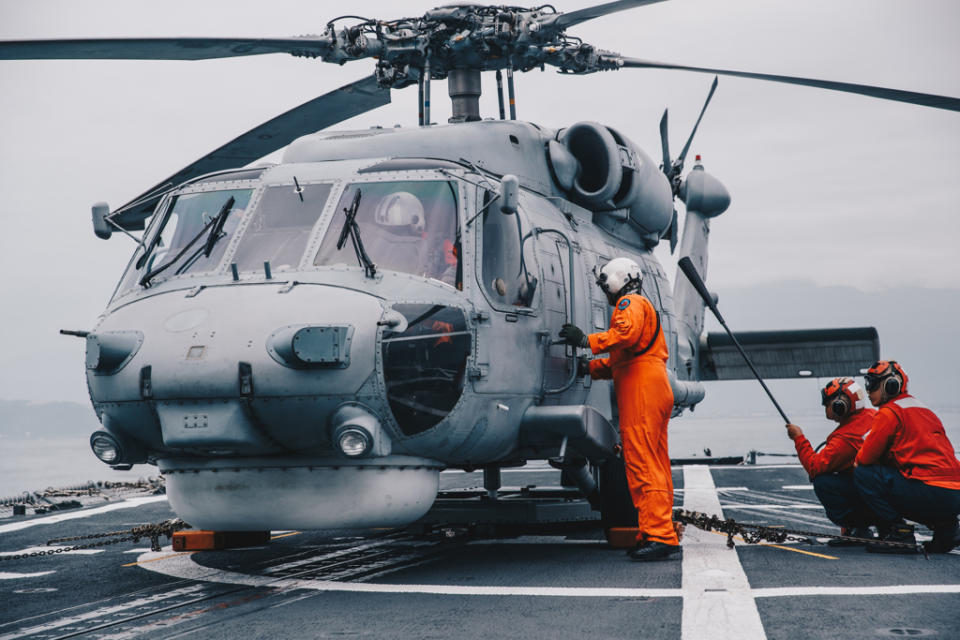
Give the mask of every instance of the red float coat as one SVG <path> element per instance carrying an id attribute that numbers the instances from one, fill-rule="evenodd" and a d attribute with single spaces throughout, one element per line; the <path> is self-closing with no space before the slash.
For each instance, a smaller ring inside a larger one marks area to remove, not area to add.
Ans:
<path id="1" fill-rule="evenodd" d="M 960 461 L 956 458 L 954 447 L 947 437 L 941 422 L 934 413 L 909 394 L 901 395 L 881 405 L 872 427 L 856 459 L 857 464 L 891 464 L 898 469 L 904 477 L 917 480 L 929 485 L 950 489 L 960 490 Z"/>
<path id="2" fill-rule="evenodd" d="M 863 409 L 853 413 L 836 427 L 827 437 L 825 445 L 819 452 L 815 452 L 806 437 L 801 434 L 793 441 L 801 464 L 808 474 L 811 481 L 821 474 L 852 472 L 854 460 L 863 443 L 863 437 L 870 429 L 877 411 L 873 409 Z"/>
<path id="3" fill-rule="evenodd" d="M 590 371 L 593 378 L 613 380 L 619 414 L 619 423 L 627 478 L 632 498 L 638 512 L 638 541 L 656 541 L 672 545 L 679 544 L 672 522 L 673 490 L 667 436 L 667 427 L 674 401 L 666 370 L 668 351 L 663 331 L 658 326 L 656 310 L 647 299 L 637 294 L 629 294 L 619 299 L 612 315 L 609 330 L 587 336 L 593 353 L 610 353 L 608 358 L 591 360 Z M 652 342 L 652 346 L 641 356 L 636 353 Z"/>

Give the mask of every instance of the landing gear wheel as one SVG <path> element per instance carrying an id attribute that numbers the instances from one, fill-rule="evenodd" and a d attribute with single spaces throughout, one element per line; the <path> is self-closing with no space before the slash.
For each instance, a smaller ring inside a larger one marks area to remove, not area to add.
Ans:
<path id="1" fill-rule="evenodd" d="M 636 529 L 638 522 L 638 515 L 633 503 L 626 478 L 624 462 L 622 458 L 618 457 L 607 461 L 600 466 L 599 483 L 601 507 L 601 520 L 608 543 L 615 544 L 611 537 L 611 529 L 618 528 L 627 528 Z"/>

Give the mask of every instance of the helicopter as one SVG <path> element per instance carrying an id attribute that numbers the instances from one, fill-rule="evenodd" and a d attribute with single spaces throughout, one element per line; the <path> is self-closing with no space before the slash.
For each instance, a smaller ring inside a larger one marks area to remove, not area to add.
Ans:
<path id="1" fill-rule="evenodd" d="M 565 31 L 584 20 L 647 3 L 618 2 L 564 14 L 544 8 L 453 6 L 409 20 L 331 25 L 321 37 L 265 42 L 154 41 L 162 56 L 208 55 L 207 43 L 229 56 L 281 50 L 334 62 L 377 56 L 376 73 L 326 95 L 305 110 L 265 125 L 113 211 L 100 204 L 93 209 L 98 236 L 141 230 L 151 221 L 106 313 L 86 338 L 88 381 L 104 429 L 91 438 L 95 453 L 116 465 L 156 462 L 167 477 L 171 504 L 184 518 L 206 528 L 223 529 L 397 525 L 415 520 L 431 505 L 438 469 L 486 467 L 559 457 L 590 491 L 589 469 L 609 459 L 617 436 L 608 386 L 576 377 L 576 353 L 552 341 L 563 321 L 603 329 L 610 311 L 591 284 L 592 269 L 614 255 L 629 254 L 644 266 L 645 293 L 660 308 L 670 343 L 677 412 L 700 402 L 709 361 L 720 377 L 722 345 L 702 344 L 703 306 L 681 283 L 673 292 L 651 249 L 665 241 L 705 266 L 708 223 L 730 203 L 725 187 L 700 167 L 682 177 L 690 139 L 678 157 L 671 156 L 662 125 L 663 154 L 656 161 L 617 130 L 585 120 L 557 132 L 511 119 L 479 120 L 477 85 L 481 70 L 504 73 L 508 110 L 511 74 L 549 64 L 574 74 L 650 64 L 571 41 Z M 422 93 L 419 128 L 312 133 L 348 115 L 384 104 L 393 88 Z M 84 57 L 146 57 L 145 43 L 127 40 L 93 51 L 85 43 L 2 43 L 0 57 Z M 446 77 L 455 109 L 451 126 L 430 125 L 431 84 Z M 839 87 L 956 110 L 957 100 L 833 83 Z M 280 165 L 234 170 L 290 142 Z M 681 240 L 674 200 L 686 203 L 688 220 Z M 813 363 L 791 362 L 794 374 Z"/>

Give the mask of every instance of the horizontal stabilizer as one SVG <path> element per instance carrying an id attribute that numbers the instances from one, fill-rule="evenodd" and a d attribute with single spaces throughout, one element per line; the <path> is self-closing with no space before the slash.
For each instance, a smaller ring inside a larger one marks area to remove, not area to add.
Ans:
<path id="1" fill-rule="evenodd" d="M 763 378 L 786 378 L 856 376 L 879 359 L 879 338 L 875 327 L 735 332 L 735 336 Z M 700 357 L 700 380 L 727 380 L 754 379 L 752 373 L 727 333 L 709 333 L 701 340 Z"/>

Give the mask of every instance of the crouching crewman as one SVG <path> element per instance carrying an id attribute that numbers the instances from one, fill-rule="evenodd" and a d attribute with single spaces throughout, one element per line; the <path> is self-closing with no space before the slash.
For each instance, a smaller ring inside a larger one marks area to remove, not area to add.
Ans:
<path id="1" fill-rule="evenodd" d="M 922 523 L 933 530 L 933 539 L 925 544 L 926 552 L 947 553 L 960 544 L 960 531 L 956 517 L 960 510 L 960 463 L 938 417 L 907 392 L 908 377 L 900 365 L 893 360 L 876 362 L 865 375 L 865 386 L 871 402 L 879 411 L 856 459 L 855 480 L 858 490 L 869 507 L 879 517 L 878 530 L 884 540 L 916 545 L 914 530 L 904 519 Z M 916 553 L 911 547 L 868 544 L 867 551 L 882 553 Z"/>
<path id="2" fill-rule="evenodd" d="M 813 483 L 814 489 L 830 520 L 841 527 L 841 535 L 862 538 L 873 537 L 869 528 L 877 519 L 866 505 L 856 489 L 853 475 L 854 461 L 863 443 L 863 437 L 870 429 L 877 410 L 865 408 L 866 393 L 851 377 L 832 379 L 821 391 L 821 398 L 827 418 L 839 424 L 829 435 L 820 451 L 815 451 L 799 426 L 792 424 L 786 425 L 788 437 L 793 440 L 800 462 Z M 861 543 L 836 539 L 828 542 L 829 546 L 847 546 Z"/>

